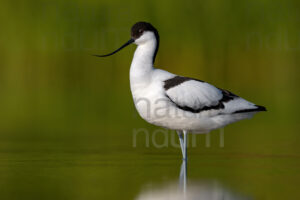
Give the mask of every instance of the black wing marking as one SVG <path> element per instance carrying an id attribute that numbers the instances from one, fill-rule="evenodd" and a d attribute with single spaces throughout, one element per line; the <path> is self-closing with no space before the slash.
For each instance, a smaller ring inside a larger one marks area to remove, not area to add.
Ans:
<path id="1" fill-rule="evenodd" d="M 201 108 L 197 109 L 192 108 L 187 106 L 181 106 L 177 104 L 166 94 L 166 95 L 173 104 L 180 109 L 194 113 L 199 113 L 203 111 L 213 110 L 217 110 L 222 109 L 225 107 L 224 104 L 225 103 L 230 101 L 238 97 L 238 96 L 226 90 L 222 90 L 221 88 L 222 92 L 222 96 L 223 95 L 222 99 L 220 99 L 217 105 L 211 106 L 205 106 Z M 238 111 L 234 112 L 236 113 L 240 112 Z"/>
<path id="2" fill-rule="evenodd" d="M 199 113 L 203 111 L 214 110 L 220 110 L 225 108 L 224 104 L 240 97 L 229 91 L 224 89 L 218 88 L 214 88 L 219 90 L 222 94 L 221 98 L 219 100 L 218 99 L 216 104 L 207 106 L 200 105 L 198 105 L 202 107 L 197 108 L 191 107 L 187 105 L 182 104 L 180 105 L 167 94 L 167 91 L 172 88 L 176 87 L 185 82 L 188 81 L 192 80 L 204 83 L 206 82 L 197 79 L 186 77 L 179 76 L 175 76 L 174 78 L 168 79 L 164 81 L 164 87 L 166 94 L 165 94 L 168 99 L 177 107 L 180 109 L 190 112 L 195 113 Z M 254 105 L 257 107 L 255 108 L 249 108 L 238 110 L 234 112 L 231 114 L 238 113 L 257 112 L 262 111 L 266 111 L 266 108 L 263 106 Z"/>
<path id="3" fill-rule="evenodd" d="M 195 108 L 197 109 L 187 106 L 183 106 L 178 104 L 172 100 L 166 93 L 166 95 L 170 100 L 172 103 L 176 105 L 176 107 L 180 108 L 180 109 L 194 113 L 198 113 L 202 111 L 223 109 L 225 107 L 224 104 L 225 103 L 230 101 L 238 97 L 238 96 L 234 94 L 229 91 L 223 89 L 217 88 L 218 89 L 222 92 L 222 97 L 218 102 L 216 105 L 206 106 L 199 108 Z M 204 83 L 204 81 L 192 78 L 179 76 L 175 76 L 174 78 L 168 79 L 164 81 L 164 87 L 165 91 L 166 91 L 179 85 L 187 81 L 193 80 L 198 81 Z"/>
<path id="4" fill-rule="evenodd" d="M 177 76 L 176 76 L 170 79 L 165 80 L 164 82 L 165 84 L 164 83 L 164 88 L 165 90 L 169 90 L 169 89 L 181 84 L 184 82 L 191 80 L 199 81 L 200 82 L 205 82 L 200 80 L 187 77 Z"/>
<path id="5" fill-rule="evenodd" d="M 241 113 L 256 112 L 263 111 L 267 111 L 267 110 L 264 106 L 254 105 L 258 107 L 257 108 L 251 109 L 245 109 L 236 111 L 233 113 Z"/>

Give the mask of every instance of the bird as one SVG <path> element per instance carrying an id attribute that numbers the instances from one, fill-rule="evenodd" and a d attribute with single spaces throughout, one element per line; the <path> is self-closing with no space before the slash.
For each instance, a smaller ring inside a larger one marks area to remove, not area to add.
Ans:
<path id="1" fill-rule="evenodd" d="M 227 90 L 216 87 L 204 81 L 193 78 L 177 75 L 161 69 L 154 67 L 155 60 L 159 47 L 160 41 L 160 37 L 156 28 L 152 24 L 142 21 L 134 24 L 131 29 L 131 37 L 126 43 L 116 50 L 108 54 L 93 56 L 103 57 L 111 56 L 127 46 L 133 43 L 137 45 L 130 67 L 130 87 L 135 107 L 141 117 L 148 123 L 168 129 L 176 131 L 179 137 L 183 160 L 187 160 L 187 134 L 195 134 L 208 133 L 213 130 L 221 128 L 227 125 L 241 120 L 250 118 L 255 114 L 262 111 L 266 111 L 265 107 L 250 102 Z"/>

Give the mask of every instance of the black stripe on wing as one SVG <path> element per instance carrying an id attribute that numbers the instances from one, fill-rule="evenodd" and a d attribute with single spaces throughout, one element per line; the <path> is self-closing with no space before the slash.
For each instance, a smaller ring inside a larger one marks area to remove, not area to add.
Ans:
<path id="1" fill-rule="evenodd" d="M 257 108 L 251 109 L 245 109 L 236 111 L 233 113 L 245 113 L 254 112 L 267 111 L 267 110 L 264 106 L 254 105 L 258 107 Z"/>
<path id="2" fill-rule="evenodd" d="M 179 85 L 187 81 L 193 80 L 201 82 L 205 82 L 200 80 L 187 77 L 177 76 L 176 76 L 170 79 L 165 80 L 164 83 L 164 88 L 165 90 L 169 90 L 169 89 Z"/>
<path id="3" fill-rule="evenodd" d="M 210 106 L 206 106 L 197 109 L 186 106 L 182 106 L 177 104 L 166 94 L 170 101 L 174 104 L 180 109 L 194 113 L 198 113 L 202 111 L 213 110 L 223 109 L 225 107 L 224 103 L 228 102 L 236 98 L 240 98 L 239 97 L 233 93 L 225 89 L 217 88 L 222 91 L 222 97 L 219 101 L 217 105 Z M 166 91 L 183 83 L 187 81 L 193 80 L 195 81 L 204 82 L 204 81 L 192 78 L 179 76 L 175 76 L 174 78 L 168 79 L 164 81 L 164 88 Z M 243 113 L 252 112 L 267 111 L 265 107 L 257 105 L 256 104 L 257 108 L 251 109 L 247 109 L 239 110 L 232 113 Z"/>
<path id="4" fill-rule="evenodd" d="M 222 109 L 225 107 L 224 104 L 225 103 L 230 101 L 237 97 L 239 97 L 238 96 L 226 90 L 219 89 L 223 92 L 222 93 L 223 97 L 219 101 L 217 105 L 210 106 L 206 106 L 197 109 L 186 106 L 182 106 L 177 104 L 166 94 L 166 95 L 173 104 L 174 104 L 180 109 L 194 113 L 199 113 L 203 111 L 213 110 L 217 110 Z"/>

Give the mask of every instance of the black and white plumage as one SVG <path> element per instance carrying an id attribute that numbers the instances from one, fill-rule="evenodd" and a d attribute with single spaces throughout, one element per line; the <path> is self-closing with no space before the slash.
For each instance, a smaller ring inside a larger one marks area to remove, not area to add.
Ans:
<path id="1" fill-rule="evenodd" d="M 233 101 L 242 100 L 240 97 L 226 90 L 217 88 L 203 81 L 191 78 L 179 76 L 175 76 L 175 77 L 165 80 L 164 87 L 167 97 L 179 108 L 193 113 L 197 113 L 210 110 L 218 110 L 221 112 L 218 114 L 224 114 L 243 113 L 252 112 L 265 111 L 265 108 L 262 106 L 255 105 L 249 102 L 245 101 L 248 105 L 243 105 L 240 107 L 230 107 L 225 108 L 226 103 Z"/>
<path id="2" fill-rule="evenodd" d="M 135 106 L 141 117 L 150 123 L 170 129 L 178 131 L 181 146 L 184 159 L 186 159 L 186 137 L 187 133 L 206 133 L 243 119 L 250 118 L 256 113 L 262 111 L 266 111 L 265 107 L 256 105 L 226 90 L 220 89 L 206 82 L 191 78 L 176 75 L 163 70 L 154 68 L 154 63 L 159 45 L 159 38 L 158 31 L 150 24 L 146 22 L 138 22 L 131 28 L 131 39 L 117 50 L 107 55 L 95 55 L 99 57 L 103 57 L 112 55 L 131 43 L 135 43 L 137 46 L 130 68 L 130 84 Z"/>

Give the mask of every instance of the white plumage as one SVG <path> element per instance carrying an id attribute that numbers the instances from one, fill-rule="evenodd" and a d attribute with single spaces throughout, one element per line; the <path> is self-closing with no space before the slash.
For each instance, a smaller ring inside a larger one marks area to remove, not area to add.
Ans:
<path id="1" fill-rule="evenodd" d="M 117 50 L 110 54 L 104 55 L 99 57 L 112 55 L 129 44 L 134 42 L 137 46 L 130 69 L 130 84 L 135 106 L 141 117 L 150 123 L 170 129 L 177 130 L 179 135 L 184 159 L 186 158 L 186 136 L 187 132 L 198 133 L 206 133 L 212 130 L 226 126 L 227 124 L 251 117 L 257 112 L 267 110 L 262 106 L 258 106 L 226 90 L 219 89 L 212 85 L 203 81 L 176 75 L 160 69 L 156 69 L 153 65 L 159 44 L 159 36 L 157 31 L 151 24 L 144 22 L 138 22 L 132 27 L 131 34 L 131 38 L 127 43 Z"/>

